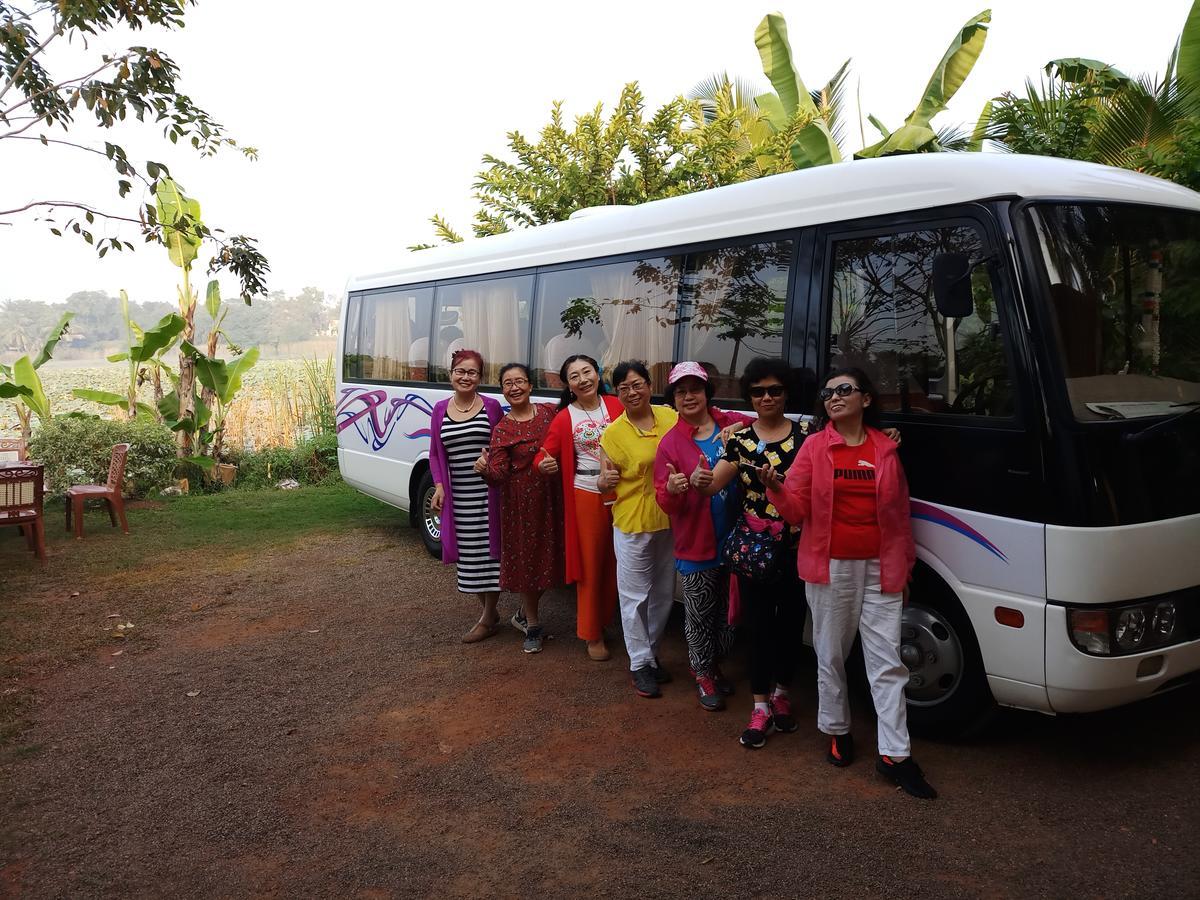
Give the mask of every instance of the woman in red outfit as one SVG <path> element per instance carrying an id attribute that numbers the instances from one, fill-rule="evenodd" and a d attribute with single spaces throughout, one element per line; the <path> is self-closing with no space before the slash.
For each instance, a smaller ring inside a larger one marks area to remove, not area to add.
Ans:
<path id="1" fill-rule="evenodd" d="M 565 579 L 577 585 L 577 636 L 586 642 L 589 658 L 600 662 L 611 658 L 604 641 L 603 627 L 611 620 L 617 604 L 616 565 L 613 544 L 611 511 L 599 486 L 600 462 L 600 439 L 607 425 L 623 414 L 623 407 L 617 398 L 605 394 L 597 362 L 586 355 L 571 355 L 563 364 L 559 374 L 565 386 L 559 409 L 548 431 L 536 464 L 545 476 L 561 476 L 564 504 Z"/>
<path id="2" fill-rule="evenodd" d="M 562 497 L 559 483 L 543 477 L 534 470 L 533 461 L 557 412 L 553 403 L 531 403 L 532 378 L 529 369 L 521 363 L 509 363 L 502 368 L 499 377 L 502 390 L 511 410 L 493 429 L 483 478 L 490 484 L 499 486 L 501 527 L 500 585 L 503 591 L 519 593 L 522 599 L 521 610 L 513 616 L 512 624 L 526 634 L 523 647 L 525 653 L 539 653 L 543 645 L 543 631 L 539 618 L 539 603 L 544 590 L 563 584 Z"/>
<path id="3" fill-rule="evenodd" d="M 806 439 L 782 484 L 773 466 L 762 466 L 759 474 L 773 503 L 787 521 L 802 525 L 798 554 L 798 572 L 806 587 L 818 664 L 818 727 L 829 739 L 828 761 L 839 768 L 853 762 L 853 748 L 844 661 L 859 634 L 878 722 L 878 771 L 913 796 L 929 800 L 938 796 L 911 757 L 905 700 L 908 671 L 899 656 L 902 605 L 916 552 L 910 524 L 908 485 L 894 443 L 878 429 L 877 393 L 865 373 L 856 368 L 841 368 L 830 374 L 819 394 L 823 409 L 816 423 L 824 427 Z"/>

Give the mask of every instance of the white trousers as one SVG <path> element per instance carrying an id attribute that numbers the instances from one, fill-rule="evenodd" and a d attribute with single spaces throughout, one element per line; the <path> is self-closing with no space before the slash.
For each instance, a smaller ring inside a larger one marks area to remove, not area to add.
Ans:
<path id="1" fill-rule="evenodd" d="M 818 728 L 831 736 L 850 732 L 850 712 L 844 662 L 851 649 L 856 631 L 860 635 L 867 674 L 878 721 L 878 749 L 880 754 L 902 758 L 910 755 L 910 742 L 906 719 L 905 690 L 910 674 L 899 658 L 902 594 L 882 594 L 879 560 L 846 560 L 830 559 L 830 584 L 806 583 L 806 593 L 812 617 L 813 642 L 818 661 Z"/>
<path id="2" fill-rule="evenodd" d="M 673 603 L 675 578 L 673 538 L 669 529 L 650 533 L 626 534 L 614 527 L 613 532 L 617 571 L 617 586 L 624 637 L 632 671 L 654 663 Z"/>

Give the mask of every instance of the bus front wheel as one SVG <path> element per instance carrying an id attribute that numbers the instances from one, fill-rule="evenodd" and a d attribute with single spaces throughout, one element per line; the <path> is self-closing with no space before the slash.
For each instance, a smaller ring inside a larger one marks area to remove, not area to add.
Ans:
<path id="1" fill-rule="evenodd" d="M 990 717 L 995 707 L 987 682 L 980 652 L 970 621 L 953 591 L 931 572 L 918 570 L 914 578 L 909 603 L 902 615 L 900 657 L 909 671 L 909 682 L 906 691 L 908 720 L 913 731 L 925 735 L 962 738 L 979 730 Z"/>
<path id="2" fill-rule="evenodd" d="M 442 556 L 441 537 L 441 517 L 431 506 L 435 488 L 431 473 L 427 470 L 423 474 L 419 482 L 415 495 L 412 499 L 413 523 L 418 530 L 423 543 L 430 555 L 440 560 Z"/>

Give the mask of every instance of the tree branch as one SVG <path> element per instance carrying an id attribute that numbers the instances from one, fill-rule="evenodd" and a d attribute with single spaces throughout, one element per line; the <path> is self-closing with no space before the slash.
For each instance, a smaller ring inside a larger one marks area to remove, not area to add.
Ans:
<path id="1" fill-rule="evenodd" d="M 74 77 L 31 94 L 23 100 L 8 108 L 0 111 L 0 118 L 7 119 L 10 113 L 30 103 L 37 98 L 59 91 L 75 82 L 81 82 L 94 76 L 114 64 L 129 60 L 130 54 L 110 59 L 91 72 L 80 76 Z"/>
<path id="2" fill-rule="evenodd" d="M 37 56 L 41 54 L 52 41 L 63 34 L 61 21 L 51 32 L 48 37 L 18 64 L 12 75 L 0 89 L 0 100 L 11 89 L 24 70 Z"/>
<path id="3" fill-rule="evenodd" d="M 75 148 L 110 159 L 109 155 L 104 151 L 73 142 L 60 139 L 47 138 L 43 136 L 36 137 L 28 136 L 20 136 L 16 132 L 3 137 L 32 141 L 36 141 L 46 144 L 56 144 Z M 147 178 L 133 165 L 128 165 L 128 173 L 142 182 L 149 188 L 153 188 L 153 182 Z"/>

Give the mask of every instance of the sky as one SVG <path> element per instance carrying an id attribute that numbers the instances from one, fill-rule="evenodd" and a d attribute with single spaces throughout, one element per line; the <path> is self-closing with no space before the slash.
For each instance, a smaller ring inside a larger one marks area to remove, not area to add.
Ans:
<path id="1" fill-rule="evenodd" d="M 156 46 L 180 64 L 183 89 L 242 143 L 259 149 L 257 162 L 228 150 L 208 159 L 169 144 L 154 126 L 119 127 L 106 136 L 125 147 L 131 159 L 164 161 L 185 190 L 200 202 L 208 226 L 255 236 L 271 264 L 269 288 L 292 294 L 309 285 L 339 296 L 349 276 L 399 267 L 410 244 L 434 240 L 428 217 L 438 212 L 467 235 L 475 205 L 470 188 L 485 153 L 503 154 L 510 129 L 535 138 L 556 98 L 571 118 L 601 102 L 610 110 L 625 82 L 639 81 L 650 112 L 716 71 L 749 79 L 768 89 L 752 35 L 763 15 L 777 9 L 787 19 L 796 67 L 810 89 L 824 84 L 846 57 L 852 58 L 852 83 L 860 91 L 862 118 L 872 112 L 893 129 L 903 122 L 957 29 L 983 8 L 982 0 L 845 0 L 838 4 L 717 2 L 478 2 L 400 3 L 365 0 L 337 5 L 271 0 L 204 0 L 188 12 L 185 30 L 114 34 L 62 49 L 48 60 L 55 75 L 80 74 L 97 53 L 134 44 Z M 1074 55 L 1103 59 L 1129 74 L 1162 71 L 1192 0 L 1144 0 L 1136 4 L 1033 0 L 996 0 L 987 44 L 973 73 L 935 125 L 973 123 L 987 99 L 1037 77 L 1047 60 Z M 99 259 L 82 241 L 52 235 L 28 213 L 0 227 L 0 298 L 60 302 L 75 290 L 128 291 L 134 301 L 174 300 L 179 273 L 159 246 L 143 245 L 134 225 L 119 228 L 138 251 Z M 77 199 L 114 212 L 122 209 L 109 163 L 100 157 L 32 142 L 4 141 L 0 150 L 0 210 L 43 199 Z M 70 139 L 102 147 L 104 132 L 77 127 Z M 862 146 L 853 102 L 846 127 L 855 149 Z M 118 225 L 96 229 L 114 235 Z"/>

